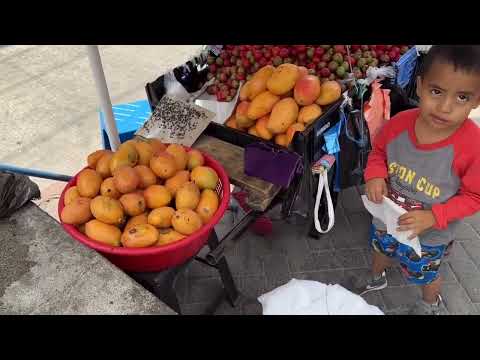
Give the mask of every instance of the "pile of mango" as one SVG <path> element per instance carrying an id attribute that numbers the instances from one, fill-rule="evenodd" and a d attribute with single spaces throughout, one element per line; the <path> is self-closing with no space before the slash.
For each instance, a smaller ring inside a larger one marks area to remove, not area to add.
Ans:
<path id="1" fill-rule="evenodd" d="M 304 131 L 306 127 L 320 117 L 323 111 L 321 106 L 327 106 L 337 101 L 341 96 L 341 85 L 336 81 L 326 81 L 322 83 L 317 76 L 309 74 L 307 69 L 290 63 L 280 65 L 276 68 L 270 65 L 266 65 L 255 73 L 252 78 L 241 87 L 239 96 L 240 100 L 233 115 L 225 122 L 227 126 L 243 131 L 266 140 L 272 140 L 279 145 L 288 147 L 296 131 Z"/>
<path id="2" fill-rule="evenodd" d="M 183 146 L 176 144 L 165 145 L 156 139 L 134 139 L 121 144 L 117 151 L 97 150 L 87 157 L 87 167 L 78 174 L 76 186 L 71 187 L 65 192 L 63 209 L 60 218 L 63 223 L 74 225 L 83 233 L 91 239 L 110 246 L 136 248 L 155 246 L 163 246 L 179 240 L 196 232 L 213 217 L 219 206 L 219 197 L 215 190 L 219 179 L 214 169 L 205 165 L 205 160 L 202 154 L 196 150 L 187 151 Z"/>

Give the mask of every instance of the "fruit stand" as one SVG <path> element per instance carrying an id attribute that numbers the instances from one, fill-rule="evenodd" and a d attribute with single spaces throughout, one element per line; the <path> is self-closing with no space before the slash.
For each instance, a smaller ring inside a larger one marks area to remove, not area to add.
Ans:
<path id="1" fill-rule="evenodd" d="M 309 220 L 312 236 L 320 236 L 313 221 L 317 216 L 323 228 L 329 221 L 328 205 L 335 207 L 338 192 L 344 185 L 338 181 L 339 174 L 348 177 L 355 172 L 356 181 L 361 181 L 363 169 L 355 164 L 340 161 L 338 153 L 346 138 L 351 139 L 351 121 L 361 124 L 363 140 L 369 130 L 363 131 L 363 108 L 364 94 L 356 84 L 368 77 L 370 68 L 399 64 L 411 50 L 411 46 L 375 45 L 239 45 L 228 45 L 213 50 L 186 74 L 173 70 L 174 77 L 189 94 L 207 92 L 219 107 L 223 103 L 233 109 L 225 118 L 212 121 L 190 147 L 166 142 L 161 139 L 136 136 L 120 144 L 98 51 L 95 47 L 90 47 L 89 53 L 101 103 L 110 147 L 90 154 L 83 170 L 70 179 L 62 194 L 58 209 L 63 228 L 75 239 L 102 254 L 179 313 L 180 309 L 173 285 L 177 276 L 195 259 L 219 270 L 228 300 L 233 307 L 240 297 L 224 255 L 249 225 L 279 203 L 282 207 L 281 216 L 283 220 L 296 213 Z M 214 228 L 227 210 L 230 201 L 230 183 L 245 190 L 248 194 L 246 215 L 220 240 Z M 328 173 L 326 186 L 332 195 L 330 205 L 325 197 L 320 199 L 320 207 L 315 211 L 315 191 L 321 180 L 312 169 L 326 155 L 336 156 L 330 165 L 321 164 Z M 145 87 L 153 113 L 172 94 L 163 75 Z M 364 154 L 369 151 L 369 143 L 362 140 L 361 146 L 354 133 L 353 146 L 348 149 L 354 153 L 361 147 Z M 205 257 L 197 255 L 205 244 L 211 251 Z M 292 161 L 293 166 L 277 161 L 279 154 Z M 266 156 L 258 167 L 259 145 Z M 267 172 L 272 167 L 279 171 Z"/>

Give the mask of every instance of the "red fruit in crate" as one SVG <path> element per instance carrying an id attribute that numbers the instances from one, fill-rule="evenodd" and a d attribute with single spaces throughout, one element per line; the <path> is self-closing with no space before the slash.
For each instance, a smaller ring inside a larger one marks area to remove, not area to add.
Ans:
<path id="1" fill-rule="evenodd" d="M 209 64 L 209 69 L 210 73 L 215 74 L 217 70 L 217 68 L 216 64 L 211 64 L 210 66 Z"/>
<path id="2" fill-rule="evenodd" d="M 385 53 L 386 54 L 384 54 L 380 57 L 380 61 L 384 63 L 389 63 L 390 61 L 390 57 L 389 55 Z"/>
<path id="3" fill-rule="evenodd" d="M 260 60 L 263 56 L 262 52 L 258 51 L 255 51 L 254 56 L 254 57 L 256 61 L 260 61 Z"/>
<path id="4" fill-rule="evenodd" d="M 297 55 L 297 59 L 300 61 L 305 61 L 307 57 L 305 53 L 300 53 Z"/>
<path id="5" fill-rule="evenodd" d="M 377 49 L 376 52 L 377 58 L 380 59 L 383 54 L 384 56 L 385 51 L 384 53 L 384 50 L 381 50 Z"/>
<path id="6" fill-rule="evenodd" d="M 249 68 L 250 66 L 251 65 L 249 60 L 247 59 L 243 59 L 242 62 L 242 66 L 245 68 Z"/>
<path id="7" fill-rule="evenodd" d="M 386 49 L 386 45 L 376 45 L 376 48 L 377 52 L 380 51 L 384 51 Z"/>
<path id="8" fill-rule="evenodd" d="M 294 47 L 293 46 L 290 50 L 290 54 L 294 57 L 296 57 L 298 54 L 298 52 L 296 48 Z"/>
<path id="9" fill-rule="evenodd" d="M 246 58 L 247 51 L 246 50 L 242 50 L 241 52 L 240 50 L 240 57 L 243 58 L 241 59 Z"/>
<path id="10" fill-rule="evenodd" d="M 321 69 L 320 72 L 321 77 L 326 78 L 328 78 L 329 77 L 331 73 L 330 70 L 326 67 L 325 67 Z"/>
<path id="11" fill-rule="evenodd" d="M 237 80 L 241 81 L 244 80 L 245 80 L 245 74 L 243 73 L 237 73 Z"/>
<path id="12" fill-rule="evenodd" d="M 315 53 L 315 52 L 314 48 L 310 47 L 306 49 L 308 50 L 307 51 L 306 53 L 308 58 L 311 59 L 314 57 Z"/>
<path id="13" fill-rule="evenodd" d="M 402 54 L 402 55 L 409 51 L 409 50 L 408 46 L 403 45 L 400 49 L 400 54 Z"/>
<path id="14" fill-rule="evenodd" d="M 397 54 L 398 53 L 392 50 L 390 51 L 389 51 L 388 55 L 392 61 L 396 56 Z"/>
<path id="15" fill-rule="evenodd" d="M 371 49 L 370 54 L 372 58 L 377 58 L 378 55 L 377 54 L 376 50 L 372 50 Z"/>
<path id="16" fill-rule="evenodd" d="M 239 57 L 240 55 L 240 51 L 238 47 L 234 48 L 232 51 L 232 55 L 236 57 Z"/>
<path id="17" fill-rule="evenodd" d="M 239 58 L 236 62 L 236 66 L 239 67 L 241 67 L 243 65 L 243 61 L 240 59 Z"/>
<path id="18" fill-rule="evenodd" d="M 229 77 L 226 81 L 226 85 L 230 88 L 232 87 L 232 79 L 230 78 Z"/>
<path id="19" fill-rule="evenodd" d="M 264 53 L 264 57 L 268 60 L 272 57 L 272 52 L 271 54 L 270 50 L 266 50 Z"/>
<path id="20" fill-rule="evenodd" d="M 217 101 L 225 101 L 226 97 L 224 93 L 222 91 L 218 91 L 216 94 Z"/>
<path id="21" fill-rule="evenodd" d="M 217 87 L 215 85 L 211 85 L 207 87 L 207 93 L 211 95 L 215 95 L 217 91 Z"/>
<path id="22" fill-rule="evenodd" d="M 327 63 L 323 61 L 319 62 L 317 66 L 319 70 L 320 69 L 321 70 L 323 68 L 327 67 Z"/>
<path id="23" fill-rule="evenodd" d="M 312 60 L 313 63 L 315 64 L 319 64 L 321 60 L 320 57 L 314 56 Z"/>
<path id="24" fill-rule="evenodd" d="M 278 47 L 273 47 L 271 51 L 273 56 L 278 56 L 280 54 L 280 50 L 282 50 Z"/>
<path id="25" fill-rule="evenodd" d="M 345 62 L 346 61 L 352 65 L 353 66 L 355 66 L 356 62 L 356 59 L 354 57 L 350 56 L 346 56 L 345 58 Z"/>
<path id="26" fill-rule="evenodd" d="M 326 53 L 322 56 L 322 61 L 327 62 L 325 63 L 329 63 L 331 61 L 332 57 L 330 54 Z"/>
<path id="27" fill-rule="evenodd" d="M 369 50 L 369 46 L 367 45 L 361 45 L 360 48 L 362 51 L 368 51 Z"/>
<path id="28" fill-rule="evenodd" d="M 229 95 L 233 97 L 236 95 L 237 91 L 237 89 L 235 88 L 231 88 L 229 92 Z"/>
<path id="29" fill-rule="evenodd" d="M 240 51 L 246 51 L 247 49 L 245 45 L 240 45 L 239 47 Z"/>
<path id="30" fill-rule="evenodd" d="M 394 46 L 392 45 L 385 45 L 385 50 L 392 50 L 390 49 Z"/>
<path id="31" fill-rule="evenodd" d="M 322 48 L 320 47 L 316 47 L 318 48 L 315 48 L 315 56 L 321 57 L 325 52 L 326 51 Z"/>
<path id="32" fill-rule="evenodd" d="M 254 45 L 254 48 L 257 49 L 262 49 L 263 46 L 261 45 Z"/>
<path id="33" fill-rule="evenodd" d="M 230 67 L 231 65 L 230 58 L 229 60 L 228 58 L 224 60 L 224 62 L 223 66 L 226 67 Z"/>
<path id="34" fill-rule="evenodd" d="M 229 60 L 230 61 L 230 65 L 235 65 L 237 61 L 237 57 L 233 56 L 231 56 Z"/>
<path id="35" fill-rule="evenodd" d="M 232 80 L 232 86 L 234 89 L 238 89 L 239 85 L 239 81 L 237 80 Z"/>
<path id="36" fill-rule="evenodd" d="M 271 60 L 270 59 L 267 63 L 267 65 L 269 65 L 273 66 L 273 61 Z"/>
<path id="37" fill-rule="evenodd" d="M 391 50 L 399 54 L 400 52 L 400 47 L 396 46 L 393 46 Z"/>
<path id="38" fill-rule="evenodd" d="M 284 58 L 288 57 L 290 52 L 288 48 L 281 48 L 279 55 L 280 57 Z"/>
<path id="39" fill-rule="evenodd" d="M 361 47 L 360 45 L 351 45 L 350 48 L 352 52 L 354 52 L 362 48 Z"/>
<path id="40" fill-rule="evenodd" d="M 306 45 L 297 45 L 296 48 L 298 53 L 305 53 L 307 48 Z"/>
<path id="41" fill-rule="evenodd" d="M 312 63 L 307 64 L 307 68 L 310 69 L 314 69 L 316 68 L 316 64 L 312 62 Z"/>
<path id="42" fill-rule="evenodd" d="M 263 57 L 259 60 L 259 64 L 262 68 L 263 67 L 267 65 L 267 59 Z"/>
<path id="43" fill-rule="evenodd" d="M 277 67 L 278 66 L 282 64 L 283 62 L 282 58 L 279 56 L 275 56 L 277 57 L 274 57 L 273 61 L 273 65 Z"/>
<path id="44" fill-rule="evenodd" d="M 228 78 L 227 74 L 223 73 L 220 75 L 220 81 L 222 82 L 226 82 Z"/>
<path id="45" fill-rule="evenodd" d="M 343 55 L 345 55 L 347 53 L 344 45 L 335 45 L 334 47 L 334 51 L 337 53 L 339 53 Z"/>

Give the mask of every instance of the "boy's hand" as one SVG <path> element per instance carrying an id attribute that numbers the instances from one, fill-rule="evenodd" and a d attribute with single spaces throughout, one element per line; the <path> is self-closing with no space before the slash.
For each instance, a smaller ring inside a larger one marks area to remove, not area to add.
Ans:
<path id="1" fill-rule="evenodd" d="M 407 213 L 399 217 L 398 226 L 397 231 L 413 231 L 409 238 L 411 240 L 426 230 L 427 230 L 434 226 L 436 222 L 433 212 L 430 210 L 415 210 Z"/>
<path id="2" fill-rule="evenodd" d="M 383 200 L 383 196 L 388 194 L 388 190 L 387 185 L 385 179 L 381 178 L 374 178 L 366 182 L 366 194 L 368 199 L 373 202 L 379 204 L 381 204 Z"/>

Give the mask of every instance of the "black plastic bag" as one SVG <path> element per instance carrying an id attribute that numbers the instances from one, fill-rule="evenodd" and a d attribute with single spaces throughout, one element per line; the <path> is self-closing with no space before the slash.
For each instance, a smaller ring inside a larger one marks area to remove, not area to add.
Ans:
<path id="1" fill-rule="evenodd" d="M 33 182 L 27 176 L 8 172 L 0 172 L 0 218 L 8 217 L 9 216 L 24 205 L 31 200 L 40 198 L 41 194 L 38 186 Z"/>

